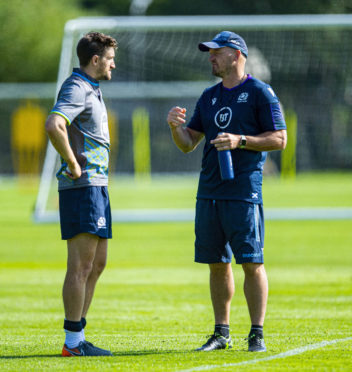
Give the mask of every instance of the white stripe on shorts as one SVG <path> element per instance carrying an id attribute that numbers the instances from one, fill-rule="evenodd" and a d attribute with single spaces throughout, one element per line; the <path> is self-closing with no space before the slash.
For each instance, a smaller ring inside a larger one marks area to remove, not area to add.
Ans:
<path id="1" fill-rule="evenodd" d="M 260 205 L 256 204 L 254 206 L 254 213 L 255 225 L 255 229 L 256 241 L 259 242 L 260 242 L 259 224 L 259 206 Z"/>

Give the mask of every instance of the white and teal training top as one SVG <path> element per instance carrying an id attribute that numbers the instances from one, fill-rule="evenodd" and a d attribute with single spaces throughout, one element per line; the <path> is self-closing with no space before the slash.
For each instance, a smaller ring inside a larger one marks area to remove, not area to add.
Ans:
<path id="1" fill-rule="evenodd" d="M 65 80 L 58 95 L 57 101 L 51 112 L 60 115 L 66 119 L 67 123 L 67 131 L 71 147 L 82 170 L 82 175 L 79 179 L 71 180 L 65 173 L 67 165 L 63 159 L 61 159 L 61 167 L 57 174 L 58 184 L 59 190 L 89 186 L 108 186 L 108 173 L 109 151 L 110 142 L 108 125 L 107 112 L 99 86 L 99 82 L 88 75 L 78 68 L 74 68 L 71 76 Z"/>

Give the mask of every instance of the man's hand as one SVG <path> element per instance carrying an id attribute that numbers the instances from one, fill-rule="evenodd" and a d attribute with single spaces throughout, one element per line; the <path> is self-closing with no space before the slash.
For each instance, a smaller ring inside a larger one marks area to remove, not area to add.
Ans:
<path id="1" fill-rule="evenodd" d="M 177 106 L 171 109 L 168 114 L 167 119 L 168 124 L 171 129 L 176 128 L 185 124 L 186 120 L 185 121 L 186 115 L 186 110 L 185 108 L 181 108 Z"/>
<path id="2" fill-rule="evenodd" d="M 82 171 L 80 166 L 78 162 L 77 161 L 72 163 L 66 168 L 66 173 L 68 177 L 74 180 L 80 178 L 82 174 Z"/>
<path id="3" fill-rule="evenodd" d="M 213 140 L 210 141 L 211 145 L 212 143 L 218 151 L 229 150 L 236 149 L 239 145 L 240 139 L 240 135 L 233 134 L 227 133 L 219 133 L 217 137 Z"/>

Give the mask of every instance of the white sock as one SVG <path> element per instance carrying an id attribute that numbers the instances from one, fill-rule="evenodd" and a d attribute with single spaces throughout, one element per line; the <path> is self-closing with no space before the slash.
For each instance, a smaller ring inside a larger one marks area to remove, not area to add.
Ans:
<path id="1" fill-rule="evenodd" d="M 82 339 L 82 331 L 78 332 L 74 332 L 66 330 L 65 331 L 66 336 L 65 340 L 65 344 L 66 344 L 68 348 L 73 348 L 78 346 L 81 341 L 84 341 L 84 335 Z"/>
<path id="2" fill-rule="evenodd" d="M 83 327 L 81 331 L 81 336 L 83 342 L 85 339 L 85 335 Z"/>

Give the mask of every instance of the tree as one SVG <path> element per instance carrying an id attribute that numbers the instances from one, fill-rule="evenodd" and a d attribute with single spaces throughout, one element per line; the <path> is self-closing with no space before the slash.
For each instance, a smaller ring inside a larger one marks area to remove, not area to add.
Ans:
<path id="1" fill-rule="evenodd" d="M 185 0 L 172 1 L 168 0 L 154 0 L 147 10 L 147 15 L 219 15 L 228 14 L 239 15 L 244 14 L 248 15 L 261 14 L 307 14 L 348 13 L 352 11 L 352 0 L 338 0 L 334 1 L 328 0 L 279 0 L 255 0 L 251 1 L 245 0 L 238 0 L 234 1 L 222 0 L 204 2 L 203 0 L 195 0 L 191 1 Z"/>
<path id="2" fill-rule="evenodd" d="M 149 6 L 146 13 L 148 15 L 213 15 L 234 14 L 238 15 L 245 14 L 305 14 L 350 13 L 352 10 L 352 0 L 303 0 L 254 0 L 250 1 L 246 0 L 220 0 L 214 1 L 194 0 L 190 2 L 189 0 L 153 0 Z M 86 8 L 98 10 L 108 15 L 129 15 L 130 7 L 132 0 L 102 0 L 98 1 L 92 0 L 80 0 L 81 5 Z"/>
<path id="3" fill-rule="evenodd" d="M 108 15 L 116 15 L 114 16 L 128 15 L 131 2 L 131 0 L 104 0 L 100 1 L 92 0 L 80 0 L 81 6 L 87 9 L 99 11 Z"/>
<path id="4" fill-rule="evenodd" d="M 55 81 L 57 77 L 58 65 L 65 22 L 71 18 L 75 18 L 81 15 L 87 14 L 87 10 L 82 14 L 76 0 L 59 0 L 61 1 L 49 0 L 45 1 L 39 0 L 16 0 L 6 1 L 2 0 L 0 3 L 0 43 L 2 51 L 1 55 L 0 72 L 0 81 L 5 82 L 14 82 Z"/>

